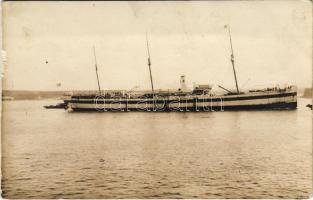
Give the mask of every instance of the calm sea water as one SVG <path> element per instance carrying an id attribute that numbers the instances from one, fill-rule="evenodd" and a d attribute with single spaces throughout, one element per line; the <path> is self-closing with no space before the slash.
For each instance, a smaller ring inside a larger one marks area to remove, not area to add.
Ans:
<path id="1" fill-rule="evenodd" d="M 312 113 L 305 105 L 311 100 L 299 98 L 299 110 L 293 111 L 255 111 L 191 113 L 72 113 L 62 110 L 45 110 L 41 106 L 56 103 L 55 101 L 4 101 L 2 145 L 3 156 L 2 161 L 2 183 L 3 197 L 8 198 L 244 198 L 308 198 L 312 189 Z"/>

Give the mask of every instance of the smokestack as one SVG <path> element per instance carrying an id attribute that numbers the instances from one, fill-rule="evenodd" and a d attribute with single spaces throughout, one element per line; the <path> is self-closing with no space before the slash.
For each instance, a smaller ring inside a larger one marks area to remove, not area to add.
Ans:
<path id="1" fill-rule="evenodd" d="M 180 87 L 182 92 L 186 92 L 187 90 L 185 79 L 185 75 L 181 75 L 180 80 Z"/>

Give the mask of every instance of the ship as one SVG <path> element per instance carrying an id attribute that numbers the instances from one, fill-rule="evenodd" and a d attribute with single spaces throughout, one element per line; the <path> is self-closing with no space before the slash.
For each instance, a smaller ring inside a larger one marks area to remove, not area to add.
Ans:
<path id="1" fill-rule="evenodd" d="M 127 112 L 131 111 L 154 112 L 195 112 L 218 111 L 262 110 L 293 110 L 297 109 L 297 87 L 294 85 L 286 85 L 283 87 L 277 86 L 258 89 L 252 89 L 245 91 L 240 90 L 237 79 L 234 55 L 230 26 L 227 25 L 228 32 L 231 52 L 230 57 L 234 78 L 235 86 L 236 90 L 230 90 L 220 85 L 217 86 L 225 92 L 218 94 L 212 90 L 212 85 L 208 84 L 204 84 L 194 85 L 193 90 L 188 90 L 186 86 L 186 78 L 183 74 L 180 78 L 180 88 L 176 90 L 154 90 L 152 71 L 148 36 L 146 33 L 147 55 L 147 61 L 151 85 L 151 90 L 138 92 L 128 91 L 105 91 L 101 90 L 99 79 L 97 62 L 95 49 L 94 47 L 95 68 L 98 86 L 98 90 L 93 92 L 75 92 L 65 95 L 63 99 L 64 103 L 64 108 L 71 111 L 87 111 L 110 112 Z"/>

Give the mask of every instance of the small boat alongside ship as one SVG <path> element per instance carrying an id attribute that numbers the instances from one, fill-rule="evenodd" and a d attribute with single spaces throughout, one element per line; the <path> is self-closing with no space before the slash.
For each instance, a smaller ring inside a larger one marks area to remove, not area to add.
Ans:
<path id="1" fill-rule="evenodd" d="M 14 100 L 14 97 L 8 96 L 2 96 L 2 101 L 9 101 Z"/>
<path id="2" fill-rule="evenodd" d="M 63 108 L 73 111 L 124 111 L 145 111 L 149 112 L 154 111 L 160 112 L 179 111 L 185 112 L 190 111 L 216 111 L 239 110 L 292 110 L 297 108 L 297 87 L 293 85 L 282 87 L 277 86 L 269 88 L 265 88 L 256 90 L 241 91 L 238 86 L 232 42 L 229 25 L 227 26 L 230 40 L 231 54 L 230 60 L 232 64 L 236 90 L 232 91 L 220 86 L 225 92 L 222 94 L 217 94 L 212 90 L 212 86 L 208 84 L 197 85 L 190 91 L 186 89 L 185 80 L 185 76 L 181 76 L 180 81 L 180 88 L 175 91 L 163 91 L 154 89 L 153 82 L 148 38 L 146 38 L 147 44 L 148 65 L 151 85 L 151 91 L 138 93 L 134 93 L 131 91 L 124 91 L 114 92 L 102 91 L 100 85 L 95 50 L 94 48 L 95 64 L 95 68 L 98 85 L 98 91 L 91 93 L 74 93 L 64 97 Z"/>
<path id="3" fill-rule="evenodd" d="M 67 103 L 63 102 L 64 103 L 59 103 L 56 105 L 50 105 L 44 106 L 44 108 L 49 109 L 67 109 Z"/>

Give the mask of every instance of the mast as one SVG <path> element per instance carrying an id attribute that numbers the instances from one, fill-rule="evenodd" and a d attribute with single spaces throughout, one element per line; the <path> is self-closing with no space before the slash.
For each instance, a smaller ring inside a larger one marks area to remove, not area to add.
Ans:
<path id="1" fill-rule="evenodd" d="M 93 46 L 94 54 L 95 64 L 95 68 L 97 79 L 99 93 L 101 94 L 101 89 L 99 79 L 98 72 L 97 61 L 96 57 L 95 46 Z"/>
<path id="2" fill-rule="evenodd" d="M 230 30 L 230 26 L 229 25 L 225 25 L 225 28 L 228 28 L 229 37 L 230 39 L 231 55 L 231 61 L 233 69 L 234 76 L 236 85 L 237 92 L 238 94 L 240 93 L 239 90 L 237 79 L 235 67 L 235 65 L 234 61 L 235 63 L 234 56 L 232 42 Z"/>
<path id="3" fill-rule="evenodd" d="M 146 34 L 146 39 L 147 47 L 148 61 L 149 72 L 150 76 L 151 86 L 153 97 L 154 95 L 154 90 L 153 81 L 151 67 L 151 61 L 150 57 L 149 44 L 147 33 Z"/>

